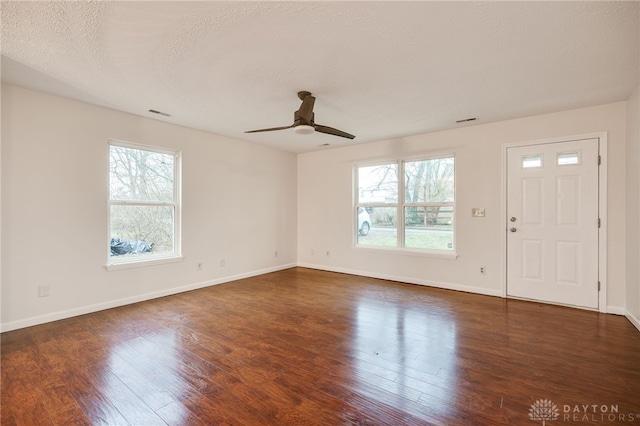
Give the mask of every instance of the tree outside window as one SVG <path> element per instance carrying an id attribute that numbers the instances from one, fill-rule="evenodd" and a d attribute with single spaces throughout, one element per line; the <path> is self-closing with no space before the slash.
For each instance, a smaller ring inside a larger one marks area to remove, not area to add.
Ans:
<path id="1" fill-rule="evenodd" d="M 358 229 L 357 244 L 362 245 L 443 251 L 454 251 L 455 175 L 455 157 L 448 156 L 414 161 L 401 161 L 373 166 L 365 166 L 357 167 L 357 190 L 356 209 L 358 216 Z M 362 232 L 362 226 L 367 221 L 366 233 Z"/>
<path id="2" fill-rule="evenodd" d="M 110 145 L 109 166 L 109 229 L 110 241 L 109 262 L 113 263 L 147 259 L 151 257 L 178 255 L 177 233 L 179 208 L 178 201 L 178 165 L 179 157 L 177 153 L 168 151 L 111 141 Z"/>

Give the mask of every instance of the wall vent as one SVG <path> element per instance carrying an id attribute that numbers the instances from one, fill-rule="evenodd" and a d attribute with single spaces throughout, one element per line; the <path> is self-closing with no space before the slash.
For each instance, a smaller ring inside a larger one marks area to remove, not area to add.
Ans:
<path id="1" fill-rule="evenodd" d="M 147 110 L 152 113 L 168 117 L 171 117 L 171 114 L 166 113 L 152 109 Z"/>

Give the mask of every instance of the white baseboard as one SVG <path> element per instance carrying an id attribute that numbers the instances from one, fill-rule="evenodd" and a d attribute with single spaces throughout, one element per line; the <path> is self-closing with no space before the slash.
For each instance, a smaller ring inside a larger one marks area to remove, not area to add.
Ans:
<path id="1" fill-rule="evenodd" d="M 307 268 L 367 277 L 389 280 L 438 288 L 499 297 L 503 297 L 500 289 L 490 289 L 453 283 L 416 279 L 412 277 L 405 277 L 397 275 L 374 273 L 346 268 L 341 268 L 305 263 L 291 263 L 272 267 L 219 278 L 164 290 L 77 308 L 0 324 L 0 332 L 6 332 L 68 318 L 162 297 L 168 296 L 237 280 L 265 274 L 295 267 L 297 266 Z M 607 306 L 607 314 L 624 315 L 640 332 L 640 320 L 623 308 L 614 306 Z"/>
<path id="2" fill-rule="evenodd" d="M 480 287 L 469 286 L 453 283 L 433 281 L 434 280 L 421 280 L 409 277 L 404 277 L 395 275 L 374 273 L 344 268 L 339 268 L 323 265 L 304 263 L 298 263 L 297 266 L 307 268 L 348 274 L 388 280 L 439 288 L 499 297 L 504 297 L 500 290 L 489 289 Z M 625 308 L 614 306 L 606 306 L 606 313 L 625 316 L 640 330 L 640 321 L 628 312 Z"/>
<path id="3" fill-rule="evenodd" d="M 606 308 L 606 312 L 607 314 L 624 315 L 622 316 L 626 315 L 627 312 L 625 308 L 614 306 L 607 306 Z"/>
<path id="4" fill-rule="evenodd" d="M 68 318 L 135 303 L 185 292 L 242 279 L 291 268 L 297 265 L 294 263 L 277 266 L 219 278 L 155 292 L 148 293 L 134 296 L 72 309 L 24 319 L 0 324 L 0 332 L 5 332 L 37 325 Z"/>
<path id="5" fill-rule="evenodd" d="M 640 320 L 631 313 L 628 311 L 625 312 L 625 316 L 640 332 Z"/>
<path id="6" fill-rule="evenodd" d="M 305 263 L 298 263 L 298 266 L 308 268 L 348 274 L 388 280 L 420 285 L 444 289 L 499 297 L 503 297 L 500 289 L 489 289 L 481 287 L 470 286 L 453 283 L 417 279 L 412 277 L 406 277 L 397 275 L 374 273 L 367 271 L 362 271 L 346 268 L 339 268 L 322 265 L 318 265 Z"/>

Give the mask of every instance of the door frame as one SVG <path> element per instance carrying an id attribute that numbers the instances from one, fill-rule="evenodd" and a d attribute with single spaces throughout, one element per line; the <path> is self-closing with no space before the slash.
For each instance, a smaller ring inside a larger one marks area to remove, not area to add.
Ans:
<path id="1" fill-rule="evenodd" d="M 508 218 L 507 205 L 507 154 L 509 148 L 566 142 L 588 139 L 598 139 L 599 143 L 598 149 L 601 162 L 598 171 L 598 203 L 599 217 L 601 222 L 598 234 L 598 279 L 600 286 L 598 297 L 598 312 L 607 313 L 607 174 L 607 132 L 585 134 L 545 139 L 516 142 L 502 144 L 502 179 L 501 216 L 502 224 L 501 229 L 502 253 L 501 262 L 502 298 L 508 298 L 507 291 L 507 222 Z"/>

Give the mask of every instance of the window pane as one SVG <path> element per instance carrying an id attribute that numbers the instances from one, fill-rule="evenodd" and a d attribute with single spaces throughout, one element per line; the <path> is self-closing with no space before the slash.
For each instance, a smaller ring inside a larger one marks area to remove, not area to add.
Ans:
<path id="1" fill-rule="evenodd" d="M 453 206 L 422 207 L 408 206 L 405 209 L 405 247 L 410 248 L 418 248 L 434 250 L 453 250 L 453 246 L 454 242 L 453 237 Z"/>
<path id="2" fill-rule="evenodd" d="M 522 167 L 525 168 L 537 168 L 542 167 L 542 156 L 541 154 L 538 154 L 534 155 L 524 156 L 522 159 Z"/>
<path id="3" fill-rule="evenodd" d="M 557 156 L 557 164 L 561 166 L 564 165 L 575 165 L 580 164 L 580 160 L 579 153 L 577 152 L 569 152 L 567 153 L 558 153 Z"/>
<path id="4" fill-rule="evenodd" d="M 454 175 L 454 157 L 433 159 L 405 163 L 405 202 L 410 203 L 437 202 L 453 202 L 455 194 Z"/>
<path id="5" fill-rule="evenodd" d="M 110 200 L 125 200 L 171 202 L 174 200 L 174 155 L 110 145 Z"/>
<path id="6" fill-rule="evenodd" d="M 110 232 L 111 246 L 111 256 L 137 256 L 155 254 L 174 254 L 174 206 L 149 206 L 111 205 L 110 210 L 111 228 Z"/>
<path id="7" fill-rule="evenodd" d="M 398 168 L 396 163 L 378 166 L 364 167 L 358 167 L 358 195 L 359 203 L 397 203 L 398 199 Z"/>
<path id="8" fill-rule="evenodd" d="M 358 208 L 358 244 L 392 247 L 397 247 L 397 207 L 377 207 L 368 209 Z"/>

